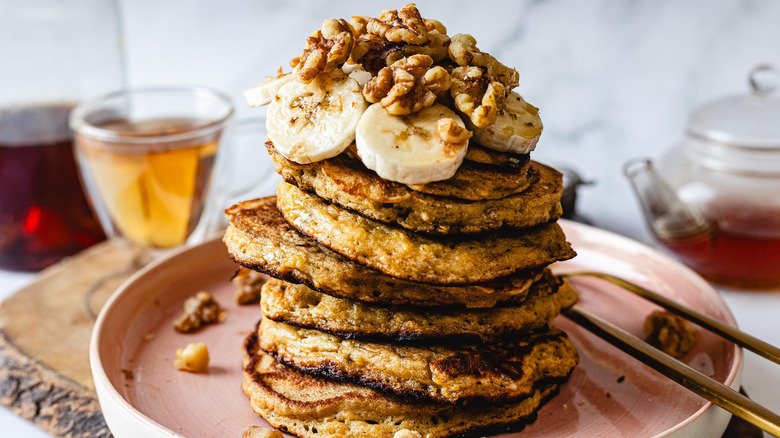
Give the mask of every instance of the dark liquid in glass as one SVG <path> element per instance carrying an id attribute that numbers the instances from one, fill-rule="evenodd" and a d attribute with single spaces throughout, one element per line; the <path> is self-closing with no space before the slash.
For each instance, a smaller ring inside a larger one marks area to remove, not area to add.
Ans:
<path id="1" fill-rule="evenodd" d="M 69 105 L 55 105 L 16 109 L 0 109 L 0 269 L 27 271 L 37 271 L 104 239 L 105 235 L 93 215 L 83 192 L 77 172 L 68 125 Z"/>
<path id="2" fill-rule="evenodd" d="M 717 213 L 718 221 L 713 220 L 714 226 L 699 233 L 683 236 L 659 237 L 659 242 L 675 253 L 680 260 L 710 281 L 726 286 L 743 289 L 773 289 L 780 286 L 780 237 L 775 233 L 761 232 L 761 230 L 780 230 L 780 219 L 776 213 L 759 212 L 726 204 L 715 203 L 707 207 L 712 211 Z"/>

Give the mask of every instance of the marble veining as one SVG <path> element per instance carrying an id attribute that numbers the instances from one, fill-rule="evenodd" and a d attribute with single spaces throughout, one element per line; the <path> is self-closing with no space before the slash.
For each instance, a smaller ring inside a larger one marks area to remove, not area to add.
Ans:
<path id="1" fill-rule="evenodd" d="M 634 198 L 620 170 L 624 161 L 638 155 L 655 156 L 681 139 L 688 114 L 701 103 L 730 94 L 747 92 L 747 72 L 758 63 L 770 62 L 780 66 L 780 2 L 768 0 L 664 0 L 607 0 L 443 1 L 417 1 L 423 15 L 441 20 L 452 34 L 465 31 L 476 37 L 479 47 L 520 71 L 520 93 L 540 108 L 546 129 L 533 158 L 569 166 L 596 183 L 580 191 L 579 211 L 598 226 L 649 241 Z M 264 1 L 232 0 L 227 2 L 120 0 L 125 21 L 130 84 L 169 83 L 200 83 L 222 89 L 235 97 L 241 117 L 254 117 L 258 113 L 242 106 L 241 91 L 282 67 L 289 71 L 288 60 L 300 53 L 305 37 L 319 26 L 324 17 L 348 17 L 356 14 L 377 15 L 382 9 L 401 7 L 402 1 Z"/>

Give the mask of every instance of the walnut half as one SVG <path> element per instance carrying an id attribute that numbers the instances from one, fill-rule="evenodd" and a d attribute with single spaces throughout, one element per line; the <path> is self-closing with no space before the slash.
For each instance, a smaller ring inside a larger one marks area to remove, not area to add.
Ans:
<path id="1" fill-rule="evenodd" d="M 519 74 L 515 69 L 505 66 L 490 54 L 480 51 L 476 46 L 476 41 L 471 35 L 465 34 L 457 34 L 452 37 L 448 48 L 450 58 L 460 66 L 475 66 L 484 69 L 487 76 L 501 82 L 508 91 L 517 86 L 519 82 Z"/>
<path id="2" fill-rule="evenodd" d="M 482 71 L 479 67 L 469 66 L 465 67 L 458 67 L 453 70 L 451 76 L 452 85 L 450 91 L 457 109 L 467 115 L 474 125 L 481 128 L 493 124 L 496 120 L 499 106 L 503 100 L 505 93 L 505 89 L 503 84 L 483 75 Z"/>
<path id="3" fill-rule="evenodd" d="M 436 126 L 436 135 L 438 140 L 442 146 L 447 156 L 452 157 L 456 155 L 458 151 L 466 147 L 468 141 L 472 136 L 472 132 L 465 128 L 460 126 L 456 121 L 450 118 L 438 119 Z"/>
<path id="4" fill-rule="evenodd" d="M 212 297 L 208 292 L 202 291 L 184 301 L 184 313 L 174 322 L 174 327 L 177 331 L 185 333 L 195 331 L 203 325 L 222 321 L 226 317 L 226 313 Z"/>
<path id="5" fill-rule="evenodd" d="M 296 76 L 301 82 L 310 83 L 320 72 L 329 72 L 341 67 L 349 57 L 355 43 L 351 26 L 344 19 L 328 19 L 323 22 L 321 29 L 314 32 L 307 39 L 306 46 L 295 67 Z"/>
<path id="6" fill-rule="evenodd" d="M 428 40 L 427 27 L 414 2 L 403 7 L 400 11 L 394 10 L 386 10 L 381 13 L 379 18 L 372 18 L 367 25 L 367 31 L 372 34 L 377 35 L 389 41 L 396 42 L 402 42 L 419 45 L 425 44 Z"/>
<path id="7" fill-rule="evenodd" d="M 234 298 L 238 304 L 249 304 L 259 302 L 261 297 L 261 289 L 267 278 L 260 273 L 245 267 L 241 267 L 232 280 L 235 292 Z"/>
<path id="8" fill-rule="evenodd" d="M 395 62 L 391 66 L 381 69 L 377 75 L 365 84 L 363 92 L 365 99 L 372 103 L 380 102 L 382 106 L 390 113 L 396 115 L 403 115 L 412 113 L 433 105 L 438 94 L 449 89 L 450 85 L 450 77 L 446 70 L 440 66 L 433 67 L 433 59 L 426 55 L 414 55 Z"/>
<path id="9" fill-rule="evenodd" d="M 647 338 L 647 342 L 674 357 L 679 358 L 683 356 L 692 349 L 696 341 L 696 330 L 690 322 L 667 311 L 663 311 L 657 310 L 648 315 L 645 320 L 643 329 Z"/>

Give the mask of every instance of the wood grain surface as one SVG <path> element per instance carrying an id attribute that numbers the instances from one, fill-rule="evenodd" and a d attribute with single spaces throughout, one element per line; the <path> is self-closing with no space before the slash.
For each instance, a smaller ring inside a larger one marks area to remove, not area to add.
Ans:
<path id="1" fill-rule="evenodd" d="M 142 267 L 143 250 L 120 241 L 107 241 L 94 246 L 41 272 L 32 283 L 0 303 L 0 402 L 16 414 L 57 437 L 111 437 L 100 412 L 89 367 L 89 340 L 93 325 L 101 307 L 116 288 L 131 275 Z"/>

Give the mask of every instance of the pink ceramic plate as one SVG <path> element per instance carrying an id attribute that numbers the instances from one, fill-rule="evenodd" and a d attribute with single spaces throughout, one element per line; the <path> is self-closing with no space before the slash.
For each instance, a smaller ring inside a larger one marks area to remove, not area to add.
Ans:
<path id="1" fill-rule="evenodd" d="M 139 272 L 114 294 L 99 316 L 91 342 L 91 362 L 98 396 L 109 428 L 117 438 L 156 437 L 239 437 L 249 425 L 267 425 L 251 408 L 241 389 L 241 344 L 260 316 L 259 305 L 239 306 L 234 303 L 230 278 L 236 269 L 219 239 L 180 252 Z M 581 362 L 558 395 L 540 410 L 537 421 L 521 432 L 500 437 L 537 437 L 720 436 L 730 416 L 562 317 L 555 322 L 572 336 L 581 354 Z M 617 275 L 662 293 L 697 310 L 733 325 L 734 319 L 718 294 L 702 279 L 684 267 L 648 247 L 609 232 L 571 222 L 560 221 L 578 254 L 575 259 L 555 266 L 556 271 L 597 270 Z M 642 319 L 656 307 L 615 287 L 595 279 L 572 280 L 581 295 L 581 305 L 641 337 Z M 713 335 L 701 331 L 695 350 L 684 361 L 729 386 L 739 387 L 741 350 Z M 210 291 L 229 313 L 226 321 L 193 334 L 179 334 L 172 327 L 185 298 L 200 290 Z M 212 358 L 208 374 L 191 374 L 173 369 L 175 350 L 192 342 L 206 342 Z"/>

